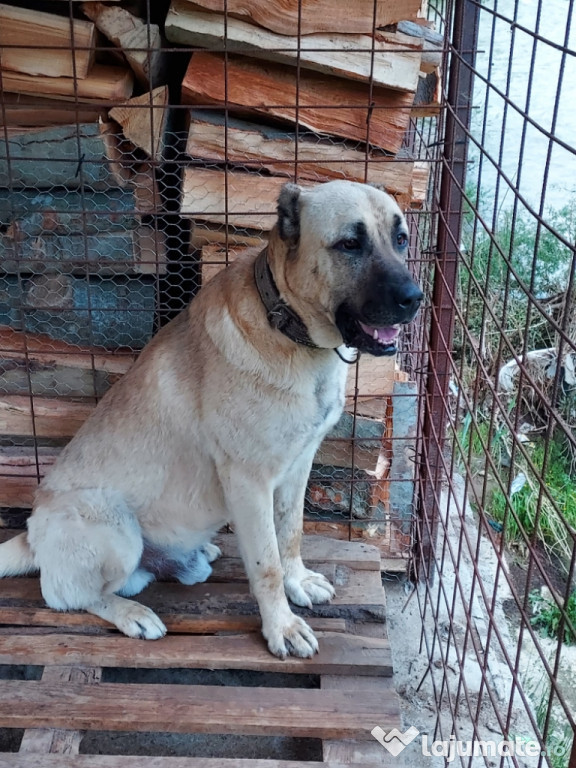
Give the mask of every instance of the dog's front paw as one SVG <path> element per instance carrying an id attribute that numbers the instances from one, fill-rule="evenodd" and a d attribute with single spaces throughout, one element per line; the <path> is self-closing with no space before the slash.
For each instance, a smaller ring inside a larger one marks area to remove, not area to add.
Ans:
<path id="1" fill-rule="evenodd" d="M 126 601 L 130 603 L 118 617 L 115 623 L 123 633 L 133 638 L 151 640 L 156 640 L 164 637 L 167 631 L 165 626 L 156 614 L 148 607 L 132 601 Z"/>
<path id="2" fill-rule="evenodd" d="M 315 572 L 308 569 L 304 569 L 303 573 L 296 576 L 289 576 L 285 578 L 284 584 L 286 593 L 289 599 L 295 604 L 304 607 L 312 608 L 312 604 L 320 604 L 329 602 L 335 596 L 335 590 L 328 580 L 321 574 Z"/>
<path id="3" fill-rule="evenodd" d="M 284 621 L 277 621 L 270 627 L 263 627 L 263 634 L 268 643 L 268 647 L 271 653 L 279 658 L 284 659 L 289 655 L 305 658 L 311 657 L 318 652 L 318 642 L 312 630 L 304 620 L 290 612 Z"/>

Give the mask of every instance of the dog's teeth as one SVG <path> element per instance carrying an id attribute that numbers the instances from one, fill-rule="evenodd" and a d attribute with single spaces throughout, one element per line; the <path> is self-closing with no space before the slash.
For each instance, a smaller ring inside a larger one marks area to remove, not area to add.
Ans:
<path id="1" fill-rule="evenodd" d="M 376 329 L 374 329 L 373 335 L 373 339 L 377 341 L 378 341 L 378 330 Z"/>

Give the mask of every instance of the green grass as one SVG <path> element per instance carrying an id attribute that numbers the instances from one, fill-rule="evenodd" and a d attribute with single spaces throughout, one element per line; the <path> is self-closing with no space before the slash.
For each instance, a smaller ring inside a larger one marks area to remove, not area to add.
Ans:
<path id="1" fill-rule="evenodd" d="M 537 470 L 537 474 L 532 471 L 525 460 L 519 458 L 516 465 L 516 474 L 522 471 L 527 479 L 523 488 L 509 498 L 497 487 L 493 492 L 488 512 L 493 519 L 502 524 L 506 541 L 523 547 L 525 536 L 532 537 L 536 534 L 549 553 L 555 555 L 564 566 L 568 566 L 572 553 L 572 541 L 567 525 L 576 529 L 576 485 L 571 476 L 572 455 L 558 439 L 552 439 L 549 444 L 547 464 L 544 471 L 545 446 L 542 441 L 537 442 L 529 450 L 530 456 Z M 546 485 L 553 502 L 541 490 L 542 482 Z"/>
<path id="2" fill-rule="evenodd" d="M 553 639 L 561 639 L 564 643 L 572 645 L 576 643 L 576 633 L 572 627 L 576 627 L 576 592 L 573 592 L 564 606 L 564 610 L 560 609 L 555 601 L 543 598 L 538 591 L 533 591 L 530 596 L 530 600 L 534 613 L 534 615 L 531 620 L 532 625 L 540 630 L 544 635 Z M 562 637 L 560 638 L 562 618 L 564 612 L 572 624 L 571 628 L 566 622 L 562 630 Z"/>

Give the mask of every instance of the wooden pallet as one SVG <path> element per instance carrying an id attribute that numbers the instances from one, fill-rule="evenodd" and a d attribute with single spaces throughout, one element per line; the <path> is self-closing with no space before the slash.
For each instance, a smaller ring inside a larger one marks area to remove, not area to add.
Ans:
<path id="1" fill-rule="evenodd" d="M 0 665 L 40 665 L 44 668 L 39 681 L 0 680 L 0 728 L 25 729 L 18 753 L 0 752 L 0 768 L 204 768 L 312 768 L 355 764 L 370 768 L 392 765 L 394 761 L 369 733 L 377 724 L 385 730 L 401 726 L 398 701 L 393 690 L 391 656 L 385 628 L 385 598 L 380 577 L 380 556 L 376 547 L 313 536 L 305 537 L 303 551 L 306 562 L 333 580 L 338 594 L 330 605 L 298 610 L 317 632 L 321 650 L 312 660 L 289 658 L 283 662 L 269 654 L 260 636 L 258 611 L 248 587 L 233 535 L 221 536 L 223 553 L 209 582 L 191 587 L 168 583 L 151 585 L 138 599 L 158 611 L 170 633 L 157 643 L 126 638 L 99 618 L 83 613 L 57 613 L 45 608 L 36 578 L 7 579 L 0 581 Z M 168 757 L 80 754 L 84 733 L 93 731 L 156 732 L 312 738 L 321 740 L 322 762 L 310 762 L 242 757 Z M 319 688 L 265 687 L 103 681 L 103 668 L 157 670 L 179 669 L 232 670 L 319 676 Z M 3 530 L 2 540 L 11 535 Z"/>

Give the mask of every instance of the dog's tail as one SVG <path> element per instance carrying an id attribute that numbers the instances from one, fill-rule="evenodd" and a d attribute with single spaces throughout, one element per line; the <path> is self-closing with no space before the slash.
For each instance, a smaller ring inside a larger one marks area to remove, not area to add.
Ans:
<path id="1" fill-rule="evenodd" d="M 0 544 L 0 577 L 24 575 L 37 570 L 34 557 L 29 545 L 26 531 L 10 540 Z"/>

